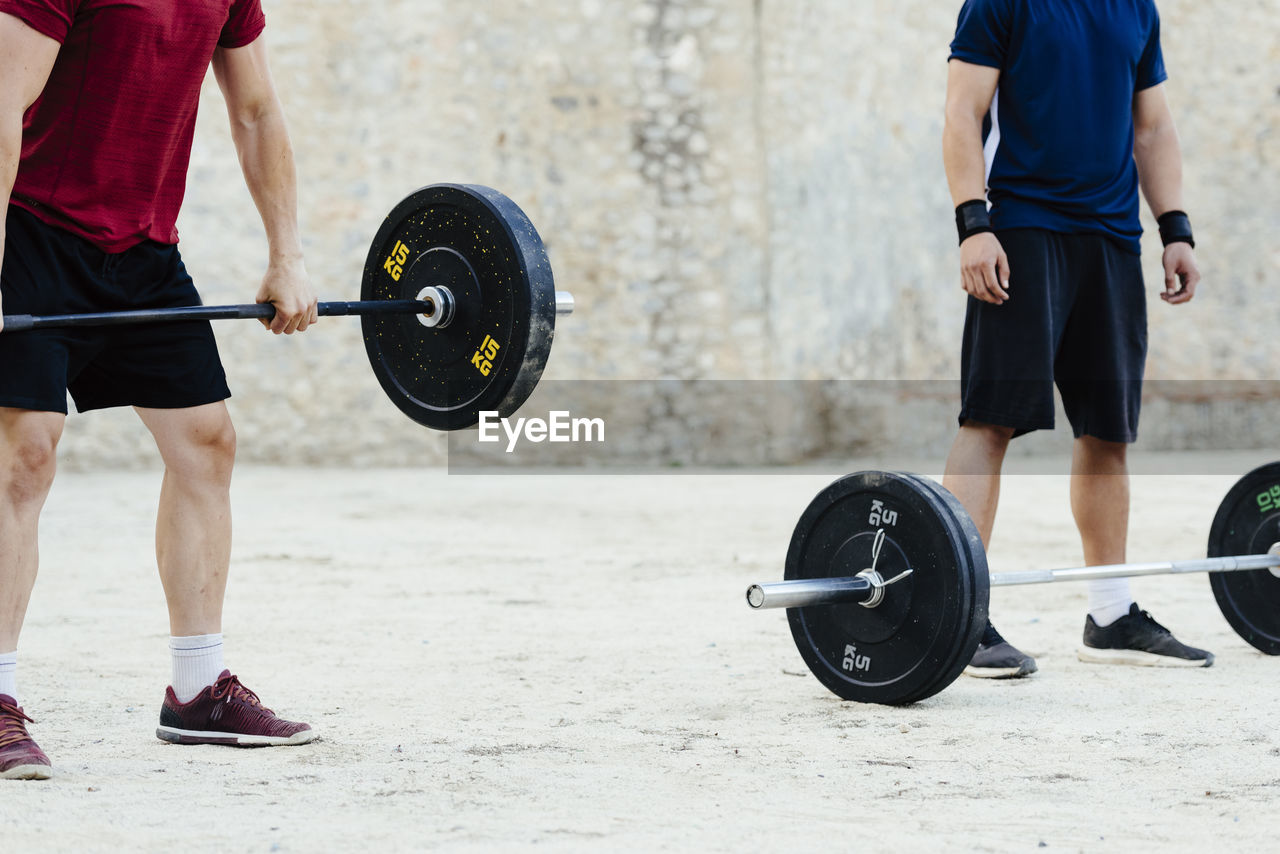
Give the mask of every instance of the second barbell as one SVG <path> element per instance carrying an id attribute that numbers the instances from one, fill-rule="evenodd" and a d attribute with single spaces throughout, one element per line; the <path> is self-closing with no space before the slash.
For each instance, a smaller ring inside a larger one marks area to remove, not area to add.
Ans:
<path id="1" fill-rule="evenodd" d="M 1280 462 L 1254 469 L 1234 485 L 1220 505 L 1210 531 L 1208 558 L 990 574 L 977 528 L 957 500 L 937 483 L 916 475 L 865 471 L 838 480 L 813 499 L 794 530 L 782 582 L 751 585 L 746 594 L 752 608 L 787 608 L 792 637 L 806 663 L 820 681 L 843 699 L 901 705 L 928 697 L 949 685 L 970 661 L 986 625 L 989 587 L 1130 576 L 1207 572 L 1220 610 L 1242 639 L 1269 655 L 1280 655 Z"/>

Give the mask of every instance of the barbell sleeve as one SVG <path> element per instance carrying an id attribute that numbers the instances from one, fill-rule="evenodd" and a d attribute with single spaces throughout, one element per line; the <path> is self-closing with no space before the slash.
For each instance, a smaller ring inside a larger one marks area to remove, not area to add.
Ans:
<path id="1" fill-rule="evenodd" d="M 809 579 L 774 582 L 752 585 L 747 591 L 746 596 L 749 606 L 756 609 L 789 608 L 834 604 L 860 604 L 866 600 L 874 585 L 868 578 L 859 576 L 841 578 Z"/>

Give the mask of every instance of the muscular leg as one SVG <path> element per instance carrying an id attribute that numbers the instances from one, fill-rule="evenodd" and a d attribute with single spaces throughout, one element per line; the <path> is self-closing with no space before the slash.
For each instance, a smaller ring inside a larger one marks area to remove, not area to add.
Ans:
<path id="1" fill-rule="evenodd" d="M 185 695 L 178 684 L 184 651 L 197 652 L 183 643 L 202 637 L 217 646 L 216 660 L 221 661 L 221 615 L 229 565 L 231 530 L 229 490 L 235 453 L 235 433 L 223 402 L 188 409 L 166 410 L 137 408 L 140 416 L 154 436 L 166 465 L 157 524 L 157 558 L 169 608 L 175 679 L 162 707 L 157 737 L 180 744 L 302 744 L 316 737 L 309 725 L 279 719 L 234 677 L 207 672 L 207 660 L 192 670 L 203 671 L 203 680 L 187 681 Z"/>
<path id="2" fill-rule="evenodd" d="M 1082 661 L 1098 663 L 1204 667 L 1212 666 L 1215 657 L 1210 652 L 1183 644 L 1144 611 L 1134 609 L 1128 578 L 1089 581 L 1089 617 L 1086 621 L 1083 643 L 1076 653 Z M 1090 565 L 1121 563 L 1125 561 L 1130 498 L 1125 445 L 1084 437 L 1075 442 L 1071 483 L 1071 507 L 1081 536 L 1086 563 Z"/>
<path id="3" fill-rule="evenodd" d="M 1086 565 L 1125 563 L 1130 500 L 1126 445 L 1084 436 L 1074 444 L 1071 483 L 1071 507 L 1081 538 Z M 1099 625 L 1107 625 L 1127 613 L 1132 600 L 1127 579 L 1106 579 L 1089 582 L 1090 611 Z"/>
<path id="4" fill-rule="evenodd" d="M 989 547 L 998 503 L 1002 463 L 1014 430 L 1010 428 L 969 421 L 960 429 L 947 460 L 943 485 L 957 497 L 973 519 L 981 536 L 984 547 Z"/>
<path id="5" fill-rule="evenodd" d="M 1073 453 L 1071 485 L 1071 507 L 1081 537 L 1086 565 L 1123 563 L 1125 559 L 1129 511 L 1129 479 L 1127 467 L 1127 445 L 1086 436 L 1076 440 Z"/>
<path id="6" fill-rule="evenodd" d="M 220 633 L 223 602 L 229 566 L 231 537 L 230 484 L 235 452 L 235 433 L 224 402 L 186 409 L 136 409 L 154 437 L 165 465 L 156 529 L 157 562 L 168 605 L 171 635 L 179 637 Z"/>
<path id="7" fill-rule="evenodd" d="M 961 428 L 948 457 L 943 485 L 959 499 L 973 519 L 985 548 L 990 542 L 999 499 L 1000 473 L 1007 448 L 1014 432 L 1012 428 L 969 421 Z M 1036 671 L 1035 661 L 1006 642 L 988 621 L 981 643 L 965 673 L 984 678 L 1015 678 L 1027 676 Z"/>
<path id="8" fill-rule="evenodd" d="M 65 417 L 62 413 L 38 412 L 0 407 L 0 652 L 15 651 L 36 576 L 38 563 L 37 529 L 39 516 L 52 484 L 56 467 L 56 447 L 62 433 Z"/>
<path id="9" fill-rule="evenodd" d="M 56 449 L 66 417 L 62 414 L 0 407 L 0 650 L 5 664 L 0 676 L 0 694 L 6 697 L 0 705 L 0 779 L 46 779 L 50 776 L 49 759 L 26 731 L 24 716 L 17 705 L 17 644 L 37 572 L 38 560 L 37 535 L 39 517 L 53 481 L 56 467 Z"/>

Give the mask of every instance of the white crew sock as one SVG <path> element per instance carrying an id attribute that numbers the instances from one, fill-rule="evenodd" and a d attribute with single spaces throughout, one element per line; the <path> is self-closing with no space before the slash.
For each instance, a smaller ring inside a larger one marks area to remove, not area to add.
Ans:
<path id="1" fill-rule="evenodd" d="M 216 634 L 182 637 L 170 637 L 169 643 L 172 665 L 172 688 L 179 703 L 188 703 L 207 687 L 213 684 L 224 669 L 223 656 L 223 634 Z"/>
<path id="2" fill-rule="evenodd" d="M 17 700 L 17 685 L 16 681 L 17 659 L 17 651 L 6 653 L 0 653 L 0 694 L 7 695 Z"/>
<path id="3" fill-rule="evenodd" d="M 1129 613 L 1130 607 L 1133 602 L 1128 578 L 1108 578 L 1088 581 L 1089 613 L 1099 627 L 1107 626 Z"/>

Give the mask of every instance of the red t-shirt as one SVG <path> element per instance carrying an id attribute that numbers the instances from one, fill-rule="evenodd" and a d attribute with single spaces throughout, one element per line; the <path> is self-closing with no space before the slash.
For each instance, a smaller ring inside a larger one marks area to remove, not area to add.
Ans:
<path id="1" fill-rule="evenodd" d="M 11 201 L 49 224 L 80 235 L 107 252 L 120 252 L 147 239 L 172 244 L 178 241 L 175 223 L 184 195 L 200 89 L 216 47 L 237 48 L 256 40 L 266 24 L 259 0 L 0 0 L 0 11 L 14 16 L 62 45 L 46 87 L 24 117 L 22 156 Z"/>

